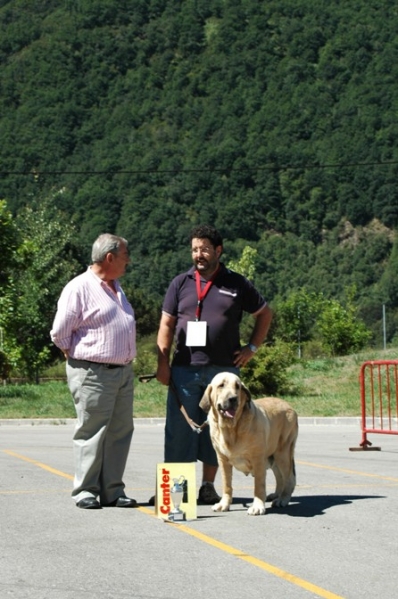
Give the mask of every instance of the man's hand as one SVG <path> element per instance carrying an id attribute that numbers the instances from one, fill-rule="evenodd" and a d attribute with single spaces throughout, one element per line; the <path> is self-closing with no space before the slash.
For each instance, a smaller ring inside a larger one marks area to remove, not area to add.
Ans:
<path id="1" fill-rule="evenodd" d="M 171 371 L 170 367 L 168 363 L 163 363 L 165 364 L 158 365 L 158 368 L 156 374 L 156 378 L 161 384 L 165 385 L 169 385 L 171 376 Z"/>
<path id="2" fill-rule="evenodd" d="M 245 346 L 241 348 L 242 349 L 234 353 L 234 365 L 239 368 L 245 366 L 253 356 L 255 352 L 250 349 L 249 345 L 245 345 Z"/>

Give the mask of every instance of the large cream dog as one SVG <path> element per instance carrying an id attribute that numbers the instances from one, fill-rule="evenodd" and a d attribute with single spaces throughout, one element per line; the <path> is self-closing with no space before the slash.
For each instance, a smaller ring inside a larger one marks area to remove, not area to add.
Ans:
<path id="1" fill-rule="evenodd" d="M 200 403 L 203 410 L 207 412 L 212 442 L 216 451 L 222 477 L 223 491 L 221 501 L 213 506 L 213 511 L 228 511 L 232 502 L 232 468 L 254 476 L 254 502 L 248 510 L 248 515 L 258 515 L 265 514 L 265 500 L 271 500 L 273 506 L 286 506 L 289 502 L 296 483 L 294 456 L 295 445 L 298 433 L 298 421 L 296 413 L 286 401 L 274 398 L 251 399 L 251 394 L 239 377 L 231 373 L 225 372 L 216 375 L 208 386 Z M 266 468 L 272 468 L 276 479 L 276 492 L 266 497 Z"/>

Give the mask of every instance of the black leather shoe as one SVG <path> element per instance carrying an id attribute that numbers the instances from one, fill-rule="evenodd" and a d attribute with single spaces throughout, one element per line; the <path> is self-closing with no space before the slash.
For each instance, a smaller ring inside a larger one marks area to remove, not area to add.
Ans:
<path id="1" fill-rule="evenodd" d="M 99 502 L 93 497 L 87 497 L 80 500 L 80 501 L 76 503 L 76 506 L 82 509 L 101 509 L 101 506 Z"/>
<path id="2" fill-rule="evenodd" d="M 104 507 L 115 507 L 134 508 L 138 506 L 138 505 L 137 501 L 135 499 L 129 498 L 125 496 L 121 496 L 112 502 L 107 504 L 103 504 Z"/>

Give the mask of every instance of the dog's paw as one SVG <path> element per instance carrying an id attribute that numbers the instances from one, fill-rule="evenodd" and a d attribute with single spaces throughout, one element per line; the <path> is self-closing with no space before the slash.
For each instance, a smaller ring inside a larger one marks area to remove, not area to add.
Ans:
<path id="1" fill-rule="evenodd" d="M 289 503 L 290 501 L 290 497 L 284 496 L 281 497 L 277 496 L 273 499 L 272 503 L 272 507 L 286 507 Z"/>
<path id="2" fill-rule="evenodd" d="M 265 504 L 264 502 L 257 498 L 255 498 L 252 505 L 251 505 L 247 511 L 248 516 L 249 515 L 264 515 L 266 511 Z"/>
<path id="3" fill-rule="evenodd" d="M 224 512 L 229 511 L 230 507 L 230 503 L 222 501 L 221 499 L 221 501 L 213 505 L 212 508 L 213 511 L 220 511 Z"/>

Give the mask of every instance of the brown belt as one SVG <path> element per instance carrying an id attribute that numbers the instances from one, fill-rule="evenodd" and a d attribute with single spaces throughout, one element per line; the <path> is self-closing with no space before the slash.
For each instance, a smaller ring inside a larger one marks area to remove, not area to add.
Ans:
<path id="1" fill-rule="evenodd" d="M 131 364 L 131 362 L 130 362 L 123 364 L 122 364 L 102 363 L 93 361 L 85 360 L 80 360 L 73 358 L 72 359 L 78 360 L 76 361 L 84 362 L 90 365 L 91 364 L 99 365 L 105 368 L 110 369 L 120 368 Z"/>
<path id="2" fill-rule="evenodd" d="M 91 363 L 97 364 L 104 367 L 104 368 L 111 369 L 120 368 L 126 366 L 131 363 L 121 364 L 115 364 L 101 363 L 93 362 Z"/>

